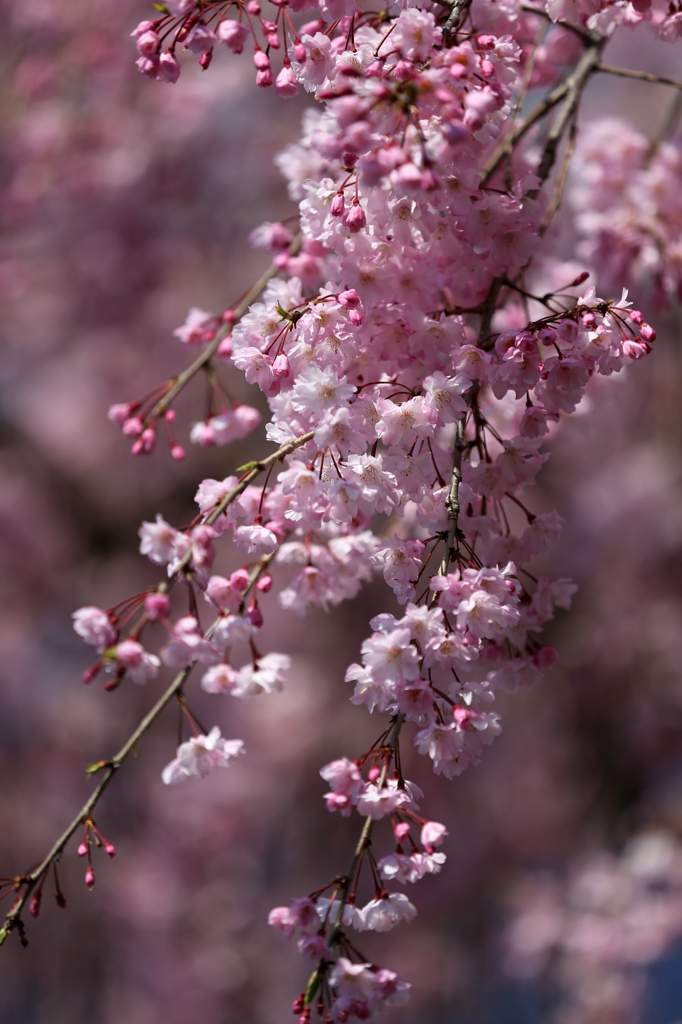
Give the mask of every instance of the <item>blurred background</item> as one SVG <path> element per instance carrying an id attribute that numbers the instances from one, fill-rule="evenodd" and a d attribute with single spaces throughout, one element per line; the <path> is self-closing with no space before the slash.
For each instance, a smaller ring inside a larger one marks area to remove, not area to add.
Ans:
<path id="1" fill-rule="evenodd" d="M 158 579 L 155 568 L 137 554 L 138 524 L 159 512 L 176 525 L 189 521 L 196 482 L 207 474 L 221 478 L 259 451 L 258 440 L 223 449 L 192 449 L 185 464 L 173 463 L 165 451 L 137 461 L 105 414 L 110 402 L 130 400 L 187 365 L 188 356 L 170 334 L 193 304 L 219 313 L 249 287 L 266 263 L 246 242 L 253 226 L 294 213 L 272 158 L 296 133 L 306 98 L 285 103 L 253 87 L 251 61 L 220 52 L 207 75 L 187 61 L 176 87 L 139 77 L 129 31 L 152 11 L 140 0 L 3 0 L 0 61 L 3 146 L 0 158 L 0 601 L 0 873 L 11 876 L 37 863 L 90 792 L 83 766 L 113 754 L 160 691 L 165 679 L 109 693 L 79 681 L 90 653 L 71 632 L 70 612 L 85 603 L 107 607 Z M 428 814 L 449 827 L 446 869 L 408 893 L 420 909 L 416 922 L 362 946 L 413 983 L 413 1001 L 385 1021 L 431 1024 L 669 1024 L 682 1019 L 682 354 L 679 310 L 635 289 L 635 300 L 660 333 L 653 356 L 615 379 L 600 379 L 588 413 L 564 422 L 532 502 L 536 511 L 557 507 L 567 524 L 546 573 L 573 577 L 581 586 L 571 614 L 562 613 L 546 639 L 560 648 L 561 663 L 538 690 L 502 698 L 503 734 L 478 766 L 450 784 L 413 758 L 407 773 L 426 790 Z M 375 738 L 379 724 L 349 702 L 343 669 L 359 650 L 370 615 L 387 608 L 384 581 L 368 586 L 355 602 L 301 622 L 278 611 L 274 592 L 265 599 L 264 647 L 292 654 L 294 668 L 286 691 L 244 706 L 190 689 L 198 716 L 245 740 L 249 754 L 227 772 L 166 789 L 159 779 L 176 746 L 176 715 L 170 708 L 115 780 L 95 819 L 119 852 L 115 860 L 95 858 L 96 886 L 88 893 L 73 841 L 59 868 L 69 909 L 57 909 L 47 883 L 39 922 L 29 922 L 27 950 L 12 935 L 0 954 L 0 1023 L 23 1024 L 280 1024 L 309 973 L 295 950 L 266 926 L 267 910 L 324 882 L 348 864 L 355 829 L 324 810 L 319 766 L 337 756 L 354 756 Z M 581 117 L 625 113 L 646 133 L 661 121 L 672 96 L 663 88 L 603 77 L 590 85 Z M 676 48 L 643 40 L 619 33 L 606 55 L 609 61 L 674 74 Z M 204 405 L 198 381 L 178 405 L 180 442 Z M 237 398 L 259 401 L 235 374 L 226 381 Z M 559 236 L 568 256 L 575 238 L 566 216 Z"/>

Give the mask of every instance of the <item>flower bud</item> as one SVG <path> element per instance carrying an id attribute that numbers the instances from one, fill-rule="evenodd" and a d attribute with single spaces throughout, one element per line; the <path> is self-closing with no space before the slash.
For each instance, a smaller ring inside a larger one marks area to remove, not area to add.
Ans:
<path id="1" fill-rule="evenodd" d="M 265 88 L 270 86 L 273 84 L 274 78 L 271 70 L 268 67 L 268 69 L 257 72 L 256 79 L 256 83 L 258 87 Z"/>
<path id="2" fill-rule="evenodd" d="M 256 588 L 260 591 L 264 593 L 269 592 L 272 586 L 273 580 L 271 574 L 265 574 L 257 581 Z"/>
<path id="3" fill-rule="evenodd" d="M 95 883 L 95 876 L 94 871 L 91 865 L 88 865 L 85 876 L 85 883 L 88 888 L 92 889 Z"/>
<path id="4" fill-rule="evenodd" d="M 143 57 L 152 57 L 157 51 L 159 44 L 159 36 L 154 30 L 148 30 L 137 36 L 136 44 L 138 51 Z"/>
<path id="5" fill-rule="evenodd" d="M 488 79 L 493 76 L 495 71 L 494 66 L 490 61 L 486 59 L 481 59 L 480 72 L 483 78 Z"/>
<path id="6" fill-rule="evenodd" d="M 104 843 L 104 847 L 105 851 L 109 857 L 113 858 L 116 854 L 115 848 L 113 844 L 105 840 Z"/>
<path id="7" fill-rule="evenodd" d="M 183 461 L 186 457 L 186 453 L 182 446 L 178 444 L 173 444 L 170 450 L 171 457 L 176 461 Z"/>
<path id="8" fill-rule="evenodd" d="M 406 839 L 410 832 L 410 822 L 399 822 L 394 825 L 394 834 L 397 842 L 400 843 Z"/>
<path id="9" fill-rule="evenodd" d="M 278 75 L 275 84 L 275 91 L 278 96 L 282 98 L 291 98 L 297 94 L 299 89 L 294 73 L 288 61 L 285 61 L 284 66 Z"/>
<path id="10" fill-rule="evenodd" d="M 631 310 L 628 315 L 630 320 L 634 323 L 641 326 L 644 322 L 644 318 L 642 312 L 638 310 Z"/>
<path id="11" fill-rule="evenodd" d="M 88 850 L 88 846 L 84 840 L 79 846 L 77 852 L 80 857 L 87 855 Z"/>
<path id="12" fill-rule="evenodd" d="M 656 333 L 654 329 L 647 323 L 642 323 L 640 327 L 640 333 L 645 342 L 651 342 L 655 341 L 656 337 Z"/>
<path id="13" fill-rule="evenodd" d="M 132 417 L 125 420 L 122 425 L 122 431 L 125 436 L 137 436 L 141 434 L 143 429 L 143 424 L 139 417 Z"/>
<path id="14" fill-rule="evenodd" d="M 303 1009 L 305 1005 L 305 1001 L 304 992 L 293 1001 L 292 1007 L 292 1014 L 300 1014 Z"/>
<path id="15" fill-rule="evenodd" d="M 249 0 L 246 6 L 248 13 L 253 16 L 257 16 L 260 15 L 261 11 L 260 5 L 257 0 Z"/>
<path id="16" fill-rule="evenodd" d="M 495 36 L 487 34 L 483 34 L 478 37 L 478 45 L 481 50 L 490 50 L 494 49 L 497 41 Z"/>
<path id="17" fill-rule="evenodd" d="M 169 50 L 160 55 L 157 73 L 157 79 L 173 84 L 178 80 L 181 70 L 180 64 L 175 57 Z"/>
<path id="18" fill-rule="evenodd" d="M 374 764 L 368 773 L 368 777 L 369 781 L 376 781 L 380 776 L 381 772 L 378 766 Z"/>
<path id="19" fill-rule="evenodd" d="M 253 62 L 257 69 L 261 71 L 270 69 L 271 66 L 269 58 L 259 47 L 254 51 Z"/>
<path id="20" fill-rule="evenodd" d="M 120 426 L 130 419 L 132 411 L 134 407 L 133 403 L 120 403 L 110 406 L 106 418 Z"/>
<path id="21" fill-rule="evenodd" d="M 151 593 L 146 596 L 144 604 L 145 612 L 148 618 L 153 621 L 158 619 L 167 617 L 171 609 L 171 603 L 169 597 L 163 593 Z"/>
<path id="22" fill-rule="evenodd" d="M 366 216 L 357 199 L 355 199 L 351 208 L 344 217 L 343 222 L 350 232 L 354 234 L 362 230 L 366 225 Z"/>
<path id="23" fill-rule="evenodd" d="M 291 376 L 291 367 L 288 358 L 285 353 L 281 353 L 273 360 L 272 368 L 275 378 L 279 379 L 283 379 Z"/>
<path id="24" fill-rule="evenodd" d="M 206 49 L 202 54 L 200 58 L 199 63 L 201 67 L 204 71 L 208 69 L 212 60 L 213 54 L 213 49 Z"/>
<path id="25" fill-rule="evenodd" d="M 294 54 L 295 58 L 298 63 L 305 63 L 307 56 L 307 52 L 305 47 L 301 41 L 297 40 L 294 45 Z"/>
<path id="26" fill-rule="evenodd" d="M 596 325 L 596 320 L 594 315 L 592 312 L 588 312 L 582 315 L 582 323 L 585 328 L 589 330 L 593 330 Z"/>
<path id="27" fill-rule="evenodd" d="M 42 892 L 43 891 L 39 890 L 34 892 L 31 898 L 29 906 L 30 912 L 32 917 L 37 918 L 39 914 Z"/>
<path id="28" fill-rule="evenodd" d="M 345 199 L 342 191 L 338 191 L 332 199 L 331 208 L 330 208 L 332 216 L 342 216 L 345 209 Z"/>
<path id="29" fill-rule="evenodd" d="M 251 602 L 246 613 L 246 617 L 250 624 L 256 628 L 261 628 L 264 621 L 262 613 L 259 608 L 255 598 Z"/>

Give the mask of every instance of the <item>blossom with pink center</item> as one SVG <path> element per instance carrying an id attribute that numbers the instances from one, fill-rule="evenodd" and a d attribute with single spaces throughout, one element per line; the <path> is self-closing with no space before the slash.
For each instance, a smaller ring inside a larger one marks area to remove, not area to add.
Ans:
<path id="1" fill-rule="evenodd" d="M 195 660 L 206 664 L 213 664 L 221 661 L 221 655 L 217 647 L 203 636 L 197 619 L 191 615 L 185 615 L 174 624 L 170 642 L 162 648 L 160 652 L 162 660 L 171 667 L 182 667 Z"/>

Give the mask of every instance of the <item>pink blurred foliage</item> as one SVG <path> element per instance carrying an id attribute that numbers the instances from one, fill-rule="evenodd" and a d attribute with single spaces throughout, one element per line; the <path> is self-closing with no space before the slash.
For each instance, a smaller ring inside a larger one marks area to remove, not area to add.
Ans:
<path id="1" fill-rule="evenodd" d="M 141 14 L 138 3 L 4 4 L 8 32 L 2 66 L 6 94 L 0 270 L 4 351 L 0 384 L 0 591 L 3 600 L 0 746 L 0 859 L 3 865 L 31 865 L 89 792 L 83 767 L 116 747 L 146 708 L 145 693 L 82 689 L 82 649 L 70 633 L 70 610 L 94 602 L 104 607 L 150 582 L 150 568 L 135 553 L 137 523 L 160 509 L 174 523 L 189 520 L 196 469 L 218 476 L 261 452 L 249 440 L 220 452 L 196 449 L 191 470 L 159 452 L 153 461 L 133 461 L 104 413 L 108 405 L 183 368 L 187 359 L 170 335 L 192 304 L 220 310 L 248 287 L 263 265 L 247 244 L 248 231 L 265 218 L 280 220 L 291 209 L 271 159 L 295 130 L 301 112 L 254 93 L 242 64 L 226 60 L 205 76 L 186 70 L 173 90 L 131 75 L 127 35 Z M 450 830 L 449 871 L 424 882 L 418 922 L 390 939 L 392 965 L 414 981 L 410 1017 L 426 1021 L 493 1019 L 506 997 L 497 945 L 509 888 L 528 867 L 549 871 L 523 890 L 521 914 L 548 912 L 555 934 L 565 928 L 566 909 L 590 869 L 576 866 L 567 885 L 552 875 L 576 857 L 609 885 L 632 884 L 632 852 L 617 853 L 636 829 L 665 830 L 672 865 L 680 864 L 682 723 L 679 568 L 682 542 L 678 313 L 666 312 L 655 357 L 624 380 L 603 380 L 595 410 L 562 427 L 542 485 L 532 498 L 539 511 L 557 504 L 568 525 L 547 572 L 572 575 L 582 585 L 573 616 L 556 624 L 552 638 L 564 658 L 543 688 L 503 701 L 506 730 L 481 767 L 449 786 L 412 757 L 406 770 L 430 792 L 430 813 Z M 268 910 L 347 860 L 351 841 L 342 822 L 325 814 L 317 768 L 353 734 L 359 749 L 374 740 L 375 724 L 345 700 L 344 668 L 378 602 L 378 584 L 371 584 L 356 603 L 294 624 L 266 594 L 268 646 L 294 654 L 290 686 L 270 702 L 226 710 L 223 732 L 243 736 L 253 758 L 224 777 L 162 790 L 158 775 L 175 746 L 176 721 L 170 710 L 114 784 L 97 822 L 118 846 L 114 862 L 96 861 L 97 883 L 88 895 L 74 850 L 65 855 L 59 875 L 70 906 L 60 912 L 44 893 L 41 927 L 30 930 L 30 949 L 5 948 L 6 980 L 0 992 L 0 1020 L 41 1024 L 158 1024 L 276 1023 L 306 972 L 265 925 Z M 624 1004 L 635 1020 L 646 994 L 641 969 L 678 936 L 679 892 L 663 933 L 596 1016 L 559 1017 L 574 1024 L 606 1024 Z M 560 980 L 569 1010 L 589 981 L 566 944 Z M 186 429 L 202 397 L 199 387 L 179 408 Z M 237 398 L 258 402 L 236 373 L 228 380 Z M 517 972 L 541 974 L 544 963 L 522 961 L 522 949 L 513 963 Z M 608 106 L 608 86 L 592 102 Z"/>

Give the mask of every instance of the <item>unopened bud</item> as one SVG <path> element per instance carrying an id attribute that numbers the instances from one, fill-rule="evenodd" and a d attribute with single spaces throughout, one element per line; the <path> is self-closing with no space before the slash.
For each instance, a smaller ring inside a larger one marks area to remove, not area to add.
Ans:
<path id="1" fill-rule="evenodd" d="M 478 44 L 480 49 L 485 50 L 490 50 L 494 49 L 496 42 L 496 37 L 488 34 L 483 34 L 478 37 Z"/>
<path id="2" fill-rule="evenodd" d="M 304 994 L 302 993 L 293 1001 L 292 1008 L 292 1014 L 300 1014 L 303 1009 L 305 1005 Z"/>
<path id="3" fill-rule="evenodd" d="M 494 66 L 491 61 L 485 58 L 481 60 L 480 68 L 480 72 L 483 78 L 489 79 L 493 76 L 495 71 Z"/>
<path id="4" fill-rule="evenodd" d="M 288 358 L 285 353 L 280 353 L 274 360 L 272 366 L 273 373 L 276 379 L 283 379 L 289 377 L 291 374 L 291 367 Z"/>
<path id="5" fill-rule="evenodd" d="M 115 848 L 113 844 L 105 840 L 104 843 L 104 847 L 105 851 L 109 856 L 113 858 L 116 854 Z"/>
<path id="6" fill-rule="evenodd" d="M 596 320 L 594 314 L 591 312 L 586 312 L 582 317 L 582 323 L 585 328 L 589 330 L 593 329 L 596 325 Z"/>
<path id="7" fill-rule="evenodd" d="M 269 592 L 272 586 L 273 580 L 271 574 L 265 574 L 257 581 L 256 588 L 260 591 L 264 593 Z"/>
<path id="8" fill-rule="evenodd" d="M 373 782 L 379 778 L 381 773 L 379 768 L 376 764 L 371 767 L 368 773 L 368 779 Z"/>
<path id="9" fill-rule="evenodd" d="M 176 461 L 183 461 L 186 457 L 186 453 L 184 449 L 178 444 L 174 444 L 170 450 L 171 457 Z"/>
<path id="10" fill-rule="evenodd" d="M 146 614 L 149 619 L 153 621 L 162 618 L 167 617 L 170 612 L 171 604 L 169 597 L 165 594 L 161 593 L 151 593 L 146 596 L 144 604 Z"/>
<path id="11" fill-rule="evenodd" d="M 342 191 L 338 191 L 332 200 L 331 207 L 331 212 L 332 216 L 342 216 L 345 209 L 345 199 Z"/>
<path id="12" fill-rule="evenodd" d="M 85 684 L 90 684 L 94 679 L 97 675 L 100 670 L 101 666 L 101 662 L 97 662 L 83 672 L 82 679 Z"/>
<path id="13" fill-rule="evenodd" d="M 139 417 L 132 417 L 123 421 L 122 432 L 127 436 L 137 436 L 141 434 L 143 429 L 143 424 Z"/>
<path id="14" fill-rule="evenodd" d="M 255 597 L 251 602 L 246 613 L 246 617 L 250 624 L 256 628 L 260 628 L 263 624 L 264 619 L 256 601 Z"/>
<path id="15" fill-rule="evenodd" d="M 42 894 L 40 889 L 32 895 L 29 906 L 30 912 L 33 917 L 37 918 L 40 912 L 41 896 Z"/>
<path id="16" fill-rule="evenodd" d="M 305 47 L 300 40 L 297 40 L 294 45 L 294 55 L 297 62 L 301 63 L 305 63 L 307 55 L 307 52 Z"/>
<path id="17" fill-rule="evenodd" d="M 257 0 L 249 0 L 246 6 L 247 12 L 253 16 L 259 16 L 261 12 L 260 5 Z"/>
<path id="18" fill-rule="evenodd" d="M 359 310 L 351 309 L 348 314 L 350 322 L 355 326 L 360 326 L 363 321 L 363 317 Z"/>
<path id="19" fill-rule="evenodd" d="M 232 354 L 232 338 L 229 336 L 222 340 L 217 349 L 217 354 L 220 358 L 229 359 Z"/>
<path id="20" fill-rule="evenodd" d="M 410 824 L 407 822 L 399 822 L 394 825 L 394 834 L 397 842 L 400 843 L 410 834 Z"/>
<path id="21" fill-rule="evenodd" d="M 640 327 L 640 333 L 645 342 L 651 342 L 655 341 L 656 337 L 656 331 L 647 323 L 642 323 Z"/>
<path id="22" fill-rule="evenodd" d="M 95 874 L 93 868 L 89 864 L 85 874 L 85 883 L 88 888 L 92 889 L 95 883 Z"/>
<path id="23" fill-rule="evenodd" d="M 270 69 L 270 62 L 268 56 L 259 48 L 257 48 L 254 53 L 253 60 L 255 67 L 259 70 L 263 70 Z"/>
<path id="24" fill-rule="evenodd" d="M 272 85 L 274 80 L 273 74 L 270 68 L 257 72 L 256 79 L 256 85 L 262 88 L 266 88 Z"/>
<path id="25" fill-rule="evenodd" d="M 55 900 L 58 906 L 62 909 L 66 909 L 67 905 L 66 899 L 61 891 L 57 890 L 55 893 Z"/>
<path id="26" fill-rule="evenodd" d="M 588 279 L 590 275 L 589 271 L 584 271 L 577 276 L 569 287 L 575 287 L 581 284 Z"/>
<path id="27" fill-rule="evenodd" d="M 357 233 L 363 229 L 366 225 L 366 216 L 358 201 L 354 200 L 353 206 L 345 215 L 343 222 L 351 233 Z"/>
<path id="28" fill-rule="evenodd" d="M 80 857 L 87 855 L 88 850 L 88 846 L 83 840 L 79 846 L 77 852 Z"/>

